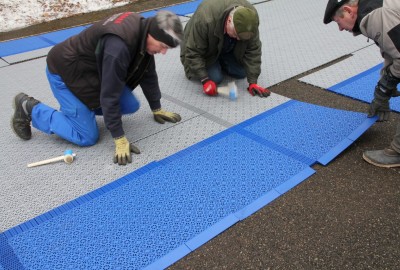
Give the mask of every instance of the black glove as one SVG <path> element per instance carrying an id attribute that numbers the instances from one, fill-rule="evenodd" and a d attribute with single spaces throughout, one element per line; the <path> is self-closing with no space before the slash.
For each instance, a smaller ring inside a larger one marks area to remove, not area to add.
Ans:
<path id="1" fill-rule="evenodd" d="M 395 77 L 391 72 L 390 70 L 390 66 L 388 66 L 383 70 L 383 74 L 377 85 L 382 93 L 386 94 L 386 95 L 392 97 L 390 96 L 396 97 L 400 95 L 399 91 L 397 90 L 397 86 L 400 82 L 400 78 Z"/>
<path id="2" fill-rule="evenodd" d="M 386 93 L 382 92 L 380 87 L 378 82 L 378 84 L 375 88 L 374 97 L 373 101 L 371 102 L 368 114 L 368 117 L 372 117 L 376 115 L 378 116 L 378 121 L 387 121 L 389 118 L 390 111 L 389 102 L 391 95 L 386 95 Z"/>

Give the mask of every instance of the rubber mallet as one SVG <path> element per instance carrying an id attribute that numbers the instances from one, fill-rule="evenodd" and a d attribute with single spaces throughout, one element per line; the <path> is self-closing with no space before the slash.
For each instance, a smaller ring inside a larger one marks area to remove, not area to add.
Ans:
<path id="1" fill-rule="evenodd" d="M 31 163 L 26 166 L 31 167 L 33 167 L 48 164 L 60 161 L 64 161 L 65 163 L 70 164 L 72 163 L 76 154 L 71 151 L 73 150 L 66 150 L 63 156 L 61 156 L 54 158 L 49 159 L 37 162 Z"/>
<path id="2" fill-rule="evenodd" d="M 234 81 L 233 82 L 229 82 L 227 86 L 222 86 L 217 88 L 217 90 L 218 94 L 223 96 L 228 97 L 233 101 L 237 99 L 237 87 Z"/>

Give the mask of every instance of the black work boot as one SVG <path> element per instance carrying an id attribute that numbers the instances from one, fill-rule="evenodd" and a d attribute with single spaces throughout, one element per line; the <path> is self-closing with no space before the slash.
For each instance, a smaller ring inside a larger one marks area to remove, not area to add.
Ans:
<path id="1" fill-rule="evenodd" d="M 12 127 L 17 136 L 25 140 L 29 140 L 32 134 L 31 131 L 31 124 L 30 126 L 31 118 L 31 113 L 34 106 L 40 103 L 39 101 L 23 93 L 19 93 L 19 94 L 15 96 L 13 105 L 14 109 L 14 114 L 12 120 Z"/>
<path id="2" fill-rule="evenodd" d="M 383 150 L 365 151 L 363 154 L 363 159 L 369 163 L 379 167 L 390 168 L 396 167 L 400 167 L 400 153 L 397 152 L 390 147 L 388 147 Z"/>

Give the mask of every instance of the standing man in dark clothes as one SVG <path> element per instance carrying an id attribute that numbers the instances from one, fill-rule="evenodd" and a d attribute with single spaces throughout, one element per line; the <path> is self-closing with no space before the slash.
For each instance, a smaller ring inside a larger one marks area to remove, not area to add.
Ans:
<path id="1" fill-rule="evenodd" d="M 46 73 L 54 96 L 60 104 L 60 110 L 58 111 L 23 93 L 18 94 L 14 99 L 15 112 L 12 121 L 13 130 L 21 138 L 28 141 L 31 137 L 31 121 L 32 126 L 48 134 L 56 134 L 64 139 L 80 146 L 91 146 L 97 142 L 99 135 L 95 115 L 103 115 L 106 126 L 114 139 L 115 145 L 114 163 L 124 165 L 132 161 L 131 152 L 140 153 L 139 149 L 129 142 L 124 131 L 121 118 L 122 114 L 128 114 L 136 112 L 140 106 L 139 102 L 133 94 L 133 89 L 140 85 L 152 111 L 156 121 L 163 124 L 167 121 L 175 123 L 182 119 L 179 115 L 162 109 L 160 100 L 161 96 L 156 69 L 154 55 L 158 53 L 165 54 L 168 49 L 178 46 L 182 40 L 183 30 L 180 20 L 175 14 L 168 11 L 160 11 L 156 16 L 145 19 L 138 14 L 131 12 L 117 14 L 94 24 L 79 34 L 68 39 L 52 48 L 48 55 Z"/>
<path id="2" fill-rule="evenodd" d="M 378 116 L 380 121 L 387 121 L 390 113 L 389 102 L 390 98 L 395 97 L 399 95 L 397 87 L 400 81 L 400 0 L 329 0 L 326 9 L 323 23 L 327 24 L 333 21 L 337 23 L 340 31 L 346 30 L 356 35 L 361 34 L 373 40 L 379 48 L 384 59 L 384 66 L 381 71 L 381 76 L 375 88 L 374 97 L 369 110 L 369 117 Z M 387 168 L 400 166 L 400 122 L 397 126 L 397 131 L 390 145 L 383 150 L 365 151 L 363 155 L 364 160 L 374 165 Z"/>

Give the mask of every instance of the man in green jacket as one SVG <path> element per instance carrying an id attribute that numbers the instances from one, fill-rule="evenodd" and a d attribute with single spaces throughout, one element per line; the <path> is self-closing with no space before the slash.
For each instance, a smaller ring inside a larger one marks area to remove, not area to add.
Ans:
<path id="1" fill-rule="evenodd" d="M 184 40 L 181 44 L 181 61 L 184 67 L 185 73 L 188 79 L 200 80 L 203 86 L 204 93 L 210 96 L 214 96 L 218 94 L 217 89 L 217 85 L 223 81 L 223 72 L 236 79 L 242 79 L 246 77 L 249 84 L 248 90 L 251 95 L 257 95 L 261 97 L 266 97 L 270 95 L 270 91 L 258 85 L 257 81 L 261 71 L 261 43 L 258 30 L 259 20 L 256 9 L 246 0 L 204 0 L 188 22 L 184 30 Z"/>

